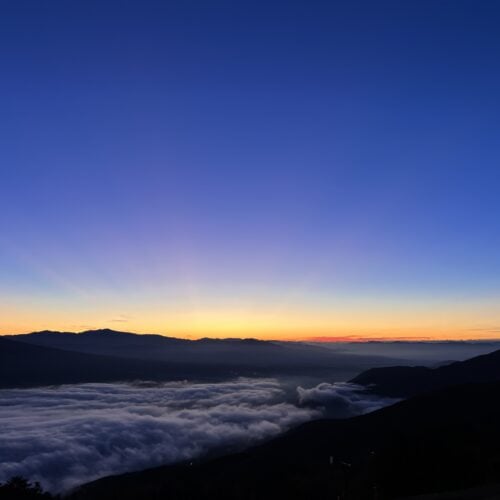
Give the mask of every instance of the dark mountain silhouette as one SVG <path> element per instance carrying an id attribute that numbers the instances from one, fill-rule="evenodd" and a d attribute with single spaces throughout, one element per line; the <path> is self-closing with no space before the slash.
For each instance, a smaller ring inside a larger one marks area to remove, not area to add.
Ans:
<path id="1" fill-rule="evenodd" d="M 195 341 L 150 334 L 137 334 L 106 329 L 92 330 L 79 333 L 44 331 L 21 335 L 9 336 L 12 340 L 21 341 L 27 343 L 92 354 L 100 354 L 118 356 L 126 358 L 151 359 L 163 361 L 190 362 L 205 362 L 213 358 L 218 363 L 239 365 L 243 361 L 251 360 L 255 364 L 266 364 L 272 361 L 277 363 L 295 360 L 331 362 L 332 356 L 327 350 L 311 346 L 303 345 L 293 348 L 284 346 L 273 342 L 250 339 L 214 339 L 204 338 Z"/>
<path id="2" fill-rule="evenodd" d="M 219 377 L 228 376 L 227 371 L 206 366 L 196 367 L 171 363 L 152 362 L 143 360 L 127 359 L 110 356 L 93 355 L 23 343 L 0 337 L 0 387 L 23 387 L 90 382 L 104 382 L 134 380 L 177 380 L 189 377 Z"/>
<path id="3" fill-rule="evenodd" d="M 202 362 L 157 361 L 153 360 L 125 358 L 114 356 L 90 354 L 31 344 L 0 337 L 0 388 L 24 387 L 93 382 L 108 382 L 146 380 L 157 381 L 180 380 L 224 380 L 240 376 L 273 375 L 285 373 L 298 373 L 309 370 L 307 365 L 296 367 L 283 364 L 256 367 L 248 361 L 239 365 L 217 363 L 212 359 Z M 331 372 L 336 371 L 330 368 Z"/>
<path id="4" fill-rule="evenodd" d="M 201 373 L 206 369 L 210 372 L 224 372 L 232 376 L 240 374 L 257 376 L 278 375 L 293 375 L 327 377 L 339 380 L 344 380 L 369 367 L 393 364 L 397 361 L 379 356 L 362 356 L 350 354 L 339 354 L 327 349 L 300 343 L 282 343 L 249 339 L 211 339 L 189 340 L 167 337 L 159 335 L 137 334 L 104 329 L 87 331 L 80 333 L 46 331 L 3 337 L 26 344 L 96 355 L 116 356 L 122 358 L 163 362 L 184 367 L 198 367 L 195 371 Z"/>
<path id="5" fill-rule="evenodd" d="M 178 340 L 155 336 L 146 340 L 147 348 L 143 345 L 142 335 L 96 331 L 83 334 L 70 334 L 47 332 L 23 336 L 0 337 L 0 387 L 24 387 L 75 383 L 147 380 L 157 381 L 180 380 L 226 380 L 241 376 L 251 377 L 260 376 L 288 376 L 328 378 L 343 378 L 357 368 L 369 363 L 369 359 L 357 360 L 354 366 L 351 359 L 323 353 L 319 350 L 302 349 L 298 346 L 285 347 L 268 342 L 250 341 L 225 341 L 203 340 L 193 344 L 191 355 L 183 357 L 178 352 L 169 352 L 168 345 Z M 71 338 L 70 342 L 80 342 L 90 350 L 101 352 L 100 345 L 104 354 L 95 354 L 64 349 L 64 338 Z M 61 348 L 18 341 L 19 337 L 26 339 L 51 339 L 56 343 L 62 337 Z M 123 357 L 118 355 L 135 349 L 143 352 L 143 357 Z M 156 349 L 152 344 L 157 344 L 156 350 L 166 352 L 166 356 L 147 356 Z M 204 349 L 203 346 L 214 344 L 215 348 Z M 178 341 L 182 344 L 190 341 Z"/>
<path id="6" fill-rule="evenodd" d="M 316 421 L 301 426 L 277 439 L 235 455 L 105 478 L 86 485 L 72 495 L 71 500 L 132 499 L 245 499 L 322 499 L 326 498 L 359 500 L 379 498 L 390 499 L 433 492 L 456 490 L 500 482 L 500 383 L 457 386 L 418 396 L 365 416 L 342 420 Z"/>
<path id="7" fill-rule="evenodd" d="M 427 391 L 434 390 L 457 384 L 473 383 L 493 381 L 500 381 L 500 350 L 492 353 L 475 357 L 465 361 L 451 363 L 437 368 L 398 366 L 393 367 L 375 368 L 366 371 L 355 377 L 351 382 L 370 387 L 377 394 L 396 397 L 407 397 Z"/>

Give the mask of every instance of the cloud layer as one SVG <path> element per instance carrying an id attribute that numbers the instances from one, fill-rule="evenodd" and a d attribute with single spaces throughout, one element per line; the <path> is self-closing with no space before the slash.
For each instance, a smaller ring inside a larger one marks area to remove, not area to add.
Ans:
<path id="1" fill-rule="evenodd" d="M 0 391 L 0 483 L 15 475 L 22 475 L 41 484 L 52 491 L 64 491 L 81 483 L 107 475 L 145 468 L 191 458 L 220 447 L 239 447 L 273 436 L 316 415 L 317 411 L 310 408 L 300 408 L 284 401 L 284 393 L 278 381 L 261 379 L 212 384 L 193 384 L 171 383 L 162 385 L 90 384 L 45 388 Z"/>
<path id="2" fill-rule="evenodd" d="M 310 389 L 298 388 L 298 402 L 290 399 L 290 393 L 276 379 L 241 379 L 231 382 L 207 384 L 179 383 L 153 384 L 88 384 L 0 391 L 0 483 L 15 475 L 22 475 L 32 481 L 39 481 L 45 489 L 55 492 L 66 491 L 82 483 L 106 476 L 191 459 L 217 449 L 234 450 L 274 436 L 305 421 L 325 415 L 339 417 L 352 416 L 379 408 L 393 400 L 379 400 L 359 392 L 359 387 L 351 384 L 322 384 Z"/>
<path id="3" fill-rule="evenodd" d="M 301 387 L 297 388 L 299 398 L 299 402 L 302 406 L 323 407 L 327 416 L 338 418 L 345 418 L 368 413 L 389 405 L 395 403 L 398 399 L 380 397 L 373 394 L 367 393 L 365 388 L 356 384 L 348 383 L 322 383 L 310 389 L 305 389 Z"/>

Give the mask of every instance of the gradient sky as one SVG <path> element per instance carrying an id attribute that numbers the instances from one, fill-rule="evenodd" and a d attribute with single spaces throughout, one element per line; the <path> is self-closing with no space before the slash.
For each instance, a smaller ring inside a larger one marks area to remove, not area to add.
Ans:
<path id="1" fill-rule="evenodd" d="M 5 0 L 0 5 L 0 334 L 46 329 L 78 330 L 101 327 L 184 336 L 245 336 L 284 338 L 354 335 L 477 338 L 500 337 L 500 4 L 493 1 L 205 1 L 41 1 Z"/>

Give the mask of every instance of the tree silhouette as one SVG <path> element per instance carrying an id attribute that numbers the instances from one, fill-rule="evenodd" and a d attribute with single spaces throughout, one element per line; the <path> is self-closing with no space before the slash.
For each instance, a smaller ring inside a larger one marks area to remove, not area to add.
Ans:
<path id="1" fill-rule="evenodd" d="M 53 500 L 55 497 L 48 493 L 43 491 L 39 483 L 37 482 L 31 483 L 26 479 L 19 476 L 14 476 L 4 484 L 0 484 L 0 500 Z"/>

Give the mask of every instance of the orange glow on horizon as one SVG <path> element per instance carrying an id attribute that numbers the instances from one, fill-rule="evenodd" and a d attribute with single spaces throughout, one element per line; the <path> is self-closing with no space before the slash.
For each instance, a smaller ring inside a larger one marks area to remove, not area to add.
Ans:
<path id="1" fill-rule="evenodd" d="M 88 330 L 102 330 L 107 329 L 132 333 L 141 335 L 152 334 L 188 340 L 198 340 L 203 338 L 224 339 L 251 339 L 271 341 L 305 342 L 324 343 L 344 343 L 385 342 L 389 341 L 396 342 L 472 341 L 491 341 L 500 339 L 500 335 L 494 335 L 495 331 L 489 331 L 489 335 L 479 336 L 470 331 L 447 331 L 433 334 L 429 332 L 425 335 L 406 335 L 402 332 L 389 331 L 382 334 L 378 333 L 326 335 L 318 335 L 295 332 L 277 332 L 273 331 L 263 332 L 250 331 L 246 332 L 240 331 L 233 333 L 229 332 L 219 333 L 213 331 L 186 333 L 188 332 L 168 332 L 151 329 L 128 328 L 125 324 L 121 326 L 113 325 L 90 326 L 80 329 L 57 327 L 45 327 L 17 329 L 13 328 L 6 330 L 2 328 L 0 335 L 21 334 L 48 330 L 52 331 L 81 333 Z"/>
<path id="2" fill-rule="evenodd" d="M 209 338 L 255 338 L 265 340 L 324 342 L 356 342 L 382 340 L 430 341 L 435 340 L 484 340 L 500 338 L 500 300 L 496 297 L 431 301 L 409 297 L 349 298 L 322 297 L 292 300 L 252 299 L 242 297 L 215 299 L 207 297 L 196 301 L 176 303 L 158 295 L 154 297 L 132 297 L 100 296 L 97 292 L 93 299 L 63 302 L 46 297 L 35 300 L 12 296 L 0 297 L 0 334 L 17 334 L 45 330 L 78 332 L 105 328 L 144 334 L 149 333 L 188 339 Z"/>

